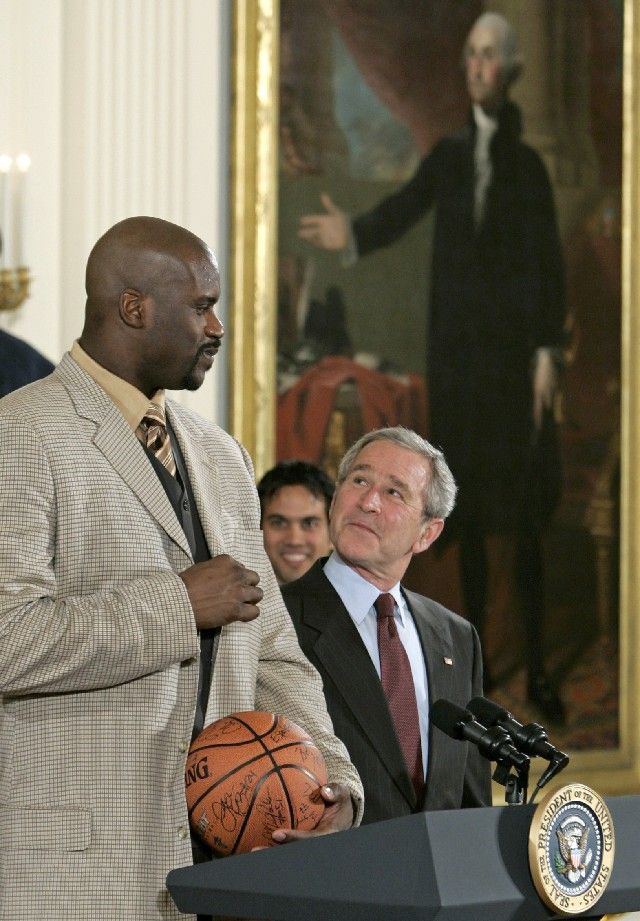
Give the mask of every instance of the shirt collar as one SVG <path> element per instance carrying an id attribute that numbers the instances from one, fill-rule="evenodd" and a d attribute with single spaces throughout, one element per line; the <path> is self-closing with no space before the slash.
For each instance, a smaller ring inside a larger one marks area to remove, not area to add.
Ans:
<path id="1" fill-rule="evenodd" d="M 159 390 L 149 399 L 140 391 L 128 382 L 109 371 L 93 359 L 75 340 L 70 351 L 70 355 L 76 362 L 105 392 L 119 409 L 132 430 L 136 431 L 151 401 L 165 409 L 165 390 Z"/>
<path id="2" fill-rule="evenodd" d="M 479 131 L 492 135 L 498 129 L 498 119 L 488 115 L 481 106 L 477 104 L 473 104 L 473 114 L 476 125 Z"/>
<path id="3" fill-rule="evenodd" d="M 342 560 L 338 553 L 334 550 L 324 566 L 324 572 L 340 597 L 355 623 L 360 624 L 372 608 L 376 599 L 380 593 L 379 589 Z M 393 595 L 403 623 L 407 613 L 406 608 L 399 581 L 388 592 Z"/>

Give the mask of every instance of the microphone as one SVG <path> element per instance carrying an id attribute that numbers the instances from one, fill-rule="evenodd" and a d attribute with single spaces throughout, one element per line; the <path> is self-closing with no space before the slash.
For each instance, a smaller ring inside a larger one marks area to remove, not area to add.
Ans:
<path id="1" fill-rule="evenodd" d="M 508 732 L 499 726 L 487 728 L 474 719 L 473 713 L 460 707 L 444 698 L 434 702 L 430 710 L 430 718 L 434 725 L 452 738 L 460 740 L 468 740 L 477 746 L 481 754 L 490 761 L 507 762 L 518 770 L 528 769 L 529 758 L 512 745 Z"/>
<path id="2" fill-rule="evenodd" d="M 569 756 L 559 750 L 548 741 L 547 734 L 543 727 L 535 723 L 523 725 L 514 718 L 511 713 L 497 704 L 483 697 L 478 697 L 471 700 L 468 704 L 468 709 L 477 720 L 487 726 L 498 726 L 506 730 L 519 751 L 531 756 L 538 756 L 551 762 L 555 767 L 555 774 L 568 764 Z"/>

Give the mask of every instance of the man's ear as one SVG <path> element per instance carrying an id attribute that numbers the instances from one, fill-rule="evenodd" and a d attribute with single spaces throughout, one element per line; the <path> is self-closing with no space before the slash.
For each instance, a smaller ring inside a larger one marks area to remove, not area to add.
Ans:
<path id="1" fill-rule="evenodd" d="M 444 527 L 444 519 L 440 518 L 434 518 L 427 521 L 421 534 L 413 545 L 412 550 L 413 554 L 421 553 L 427 549 L 440 535 Z"/>
<path id="2" fill-rule="evenodd" d="M 126 325 L 136 328 L 143 328 L 146 324 L 146 312 L 145 297 L 139 290 L 128 288 L 121 293 L 119 301 L 119 309 L 120 317 Z"/>

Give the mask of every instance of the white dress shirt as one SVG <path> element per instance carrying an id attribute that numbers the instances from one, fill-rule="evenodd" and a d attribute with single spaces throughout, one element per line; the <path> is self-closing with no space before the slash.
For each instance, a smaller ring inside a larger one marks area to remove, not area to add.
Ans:
<path id="1" fill-rule="evenodd" d="M 377 634 L 377 613 L 373 605 L 381 590 L 361 576 L 341 559 L 334 550 L 324 567 L 324 573 L 342 600 L 358 631 L 380 678 L 380 664 Z M 423 766 L 425 777 L 428 762 L 429 704 L 426 663 L 417 629 L 401 590 L 399 582 L 389 590 L 396 602 L 394 617 L 399 636 L 407 653 L 413 678 L 419 717 Z"/>
<path id="2" fill-rule="evenodd" d="M 490 155 L 490 144 L 498 125 L 498 121 L 487 115 L 479 105 L 473 105 L 473 114 L 477 129 L 474 154 L 475 170 L 474 209 L 474 221 L 477 229 L 483 219 L 487 193 L 492 179 L 492 165 Z"/>

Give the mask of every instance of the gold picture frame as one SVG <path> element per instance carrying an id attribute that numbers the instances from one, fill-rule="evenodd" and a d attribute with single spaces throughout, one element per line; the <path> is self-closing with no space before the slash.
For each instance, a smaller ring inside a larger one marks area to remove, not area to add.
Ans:
<path id="1" fill-rule="evenodd" d="M 259 477 L 275 460 L 277 175 L 279 6 L 277 0 L 235 0 L 233 34 L 233 100 L 231 198 L 231 331 L 230 429 L 249 448 Z M 640 710 L 638 703 L 640 668 L 640 633 L 634 616 L 640 605 L 640 479 L 635 472 L 640 460 L 640 363 L 633 347 L 640 339 L 640 0 L 624 0 L 623 175 L 622 240 L 621 433 L 619 683 L 619 743 L 616 749 L 577 751 L 558 782 L 580 781 L 607 795 L 637 792 L 640 788 Z"/>

